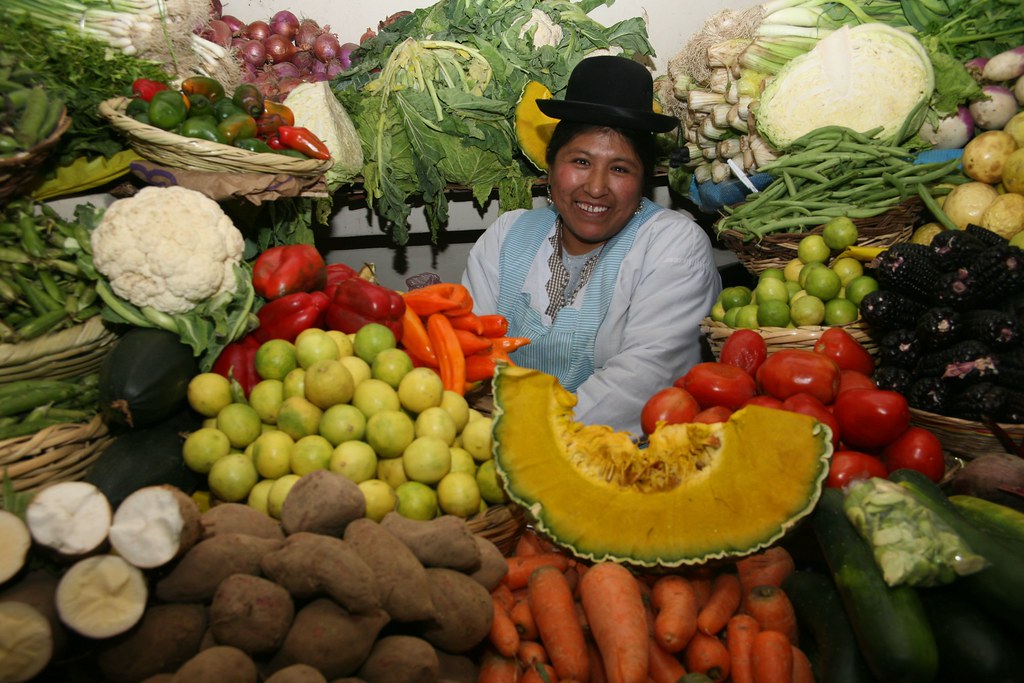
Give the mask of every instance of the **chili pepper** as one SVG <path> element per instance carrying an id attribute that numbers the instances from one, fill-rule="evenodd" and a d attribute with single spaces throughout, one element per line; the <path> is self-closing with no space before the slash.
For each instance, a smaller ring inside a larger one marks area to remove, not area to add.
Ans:
<path id="1" fill-rule="evenodd" d="M 252 279 L 255 292 L 269 301 L 297 292 L 310 292 L 323 289 L 327 281 L 327 267 L 323 258 L 314 246 L 306 244 L 291 244 L 272 247 L 262 252 L 254 262 Z"/>
<path id="2" fill-rule="evenodd" d="M 293 126 L 279 126 L 278 131 L 278 136 L 283 144 L 287 147 L 301 152 L 311 158 L 326 160 L 331 158 L 330 151 L 324 143 L 313 133 L 305 127 Z"/>
<path id="3" fill-rule="evenodd" d="M 276 135 L 281 125 L 286 125 L 285 120 L 280 116 L 276 114 L 264 114 L 255 119 L 257 135 L 264 138 Z"/>
<path id="4" fill-rule="evenodd" d="M 253 117 L 259 117 L 263 112 L 265 104 L 263 95 L 255 85 L 248 83 L 241 83 L 235 90 L 232 97 L 234 104 Z"/>
<path id="5" fill-rule="evenodd" d="M 222 121 L 232 115 L 237 114 L 247 114 L 242 108 L 235 104 L 233 100 L 228 98 L 223 98 L 213 103 L 214 115 L 218 121 Z"/>
<path id="6" fill-rule="evenodd" d="M 147 115 L 152 125 L 163 130 L 170 130 L 178 126 L 186 119 L 188 112 L 186 102 L 180 92 L 169 90 L 165 90 L 154 93 L 150 99 Z"/>
<path id="7" fill-rule="evenodd" d="M 269 302 L 262 306 L 257 313 L 260 324 L 252 334 L 262 343 L 272 339 L 284 339 L 291 342 L 304 330 L 322 326 L 326 309 L 331 302 L 323 291 L 295 292 Z"/>
<path id="8" fill-rule="evenodd" d="M 497 314 L 487 314 L 479 316 L 482 329 L 481 334 L 487 337 L 503 337 L 507 334 L 509 326 L 508 320 L 503 315 Z"/>
<path id="9" fill-rule="evenodd" d="M 370 323 L 379 323 L 388 327 L 400 342 L 403 331 L 403 317 L 405 310 L 405 301 L 399 293 L 388 288 L 358 277 L 351 277 L 338 283 L 333 289 L 325 321 L 328 328 L 348 333 L 355 333 L 364 325 Z"/>
<path id="10" fill-rule="evenodd" d="M 222 84 L 215 79 L 202 76 L 192 76 L 184 80 L 181 85 L 181 91 L 190 96 L 197 94 L 206 96 L 212 103 L 225 97 L 225 90 Z"/>
<path id="11" fill-rule="evenodd" d="M 406 307 L 403 316 L 403 332 L 401 338 L 403 347 L 414 361 L 418 361 L 421 365 L 436 368 L 438 361 L 434 351 L 424 322 L 411 308 Z"/>
<path id="12" fill-rule="evenodd" d="M 198 93 L 189 95 L 189 116 L 213 116 L 214 112 L 213 108 L 213 104 L 207 96 Z"/>
<path id="13" fill-rule="evenodd" d="M 491 339 L 480 336 L 472 332 L 455 328 L 453 327 L 453 332 L 464 355 L 468 356 L 477 353 L 485 353 L 492 349 L 492 344 Z M 450 317 L 448 322 L 451 323 Z"/>
<path id="14" fill-rule="evenodd" d="M 168 90 L 168 86 L 164 83 L 150 79 L 143 78 L 139 78 L 132 82 L 131 90 L 133 96 L 146 102 L 150 101 L 155 93 L 162 91 Z"/>
<path id="15" fill-rule="evenodd" d="M 493 348 L 508 353 L 510 353 L 530 343 L 531 339 L 524 337 L 496 337 L 492 339 Z"/>
<path id="16" fill-rule="evenodd" d="M 218 124 L 213 116 L 199 116 L 195 117 L 188 117 L 181 125 L 178 133 L 182 136 L 226 144 L 228 141 L 218 128 Z"/>
<path id="17" fill-rule="evenodd" d="M 261 116 L 279 116 L 284 124 L 282 125 L 294 126 L 295 120 L 293 111 L 285 105 L 271 100 L 264 100 L 264 110 Z"/>
<path id="18" fill-rule="evenodd" d="M 212 366 L 211 371 L 238 382 L 247 398 L 253 388 L 261 379 L 256 371 L 255 358 L 260 342 L 253 333 L 249 333 L 239 340 L 226 345 Z"/>
<path id="19" fill-rule="evenodd" d="M 275 151 L 264 141 L 256 137 L 240 138 L 234 140 L 233 145 L 238 148 L 255 153 L 275 153 Z"/>
<path id="20" fill-rule="evenodd" d="M 470 382 L 474 382 L 492 378 L 497 363 L 494 357 L 486 355 L 471 355 L 465 357 L 465 363 L 466 381 Z"/>
<path id="21" fill-rule="evenodd" d="M 217 128 L 228 144 L 232 144 L 236 139 L 254 138 L 257 133 L 256 121 L 250 115 L 243 113 L 239 113 L 230 116 L 224 119 L 217 124 Z"/>
<path id="22" fill-rule="evenodd" d="M 271 149 L 277 152 L 282 152 L 286 150 L 284 146 L 280 141 L 279 137 L 275 134 L 266 138 L 266 142 Z"/>
<path id="23" fill-rule="evenodd" d="M 438 369 L 445 389 L 463 394 L 465 389 L 466 375 L 466 364 L 465 355 L 459 345 L 449 319 L 443 313 L 434 313 L 427 317 L 426 325 L 429 337 L 438 359 Z"/>
<path id="24" fill-rule="evenodd" d="M 472 300 L 467 288 L 458 283 L 444 282 L 411 290 L 405 293 L 406 303 L 414 309 L 421 316 L 425 317 L 433 313 L 442 312 L 450 316 L 464 315 L 472 312 Z"/>

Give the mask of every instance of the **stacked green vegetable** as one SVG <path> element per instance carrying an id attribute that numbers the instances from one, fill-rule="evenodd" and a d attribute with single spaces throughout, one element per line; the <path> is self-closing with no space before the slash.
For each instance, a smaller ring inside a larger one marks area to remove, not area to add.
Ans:
<path id="1" fill-rule="evenodd" d="M 97 414 L 98 390 L 98 373 L 93 373 L 81 377 L 69 379 L 33 379 L 0 384 L 0 441 L 32 434 L 51 426 L 59 424 L 87 422 Z"/>
<path id="2" fill-rule="evenodd" d="M 63 101 L 38 84 L 39 76 L 34 70 L 21 64 L 17 58 L 9 53 L 0 53 L 0 95 L 4 106 L 0 113 L 0 158 L 16 155 L 32 148 L 50 136 L 57 127 L 64 108 Z"/>

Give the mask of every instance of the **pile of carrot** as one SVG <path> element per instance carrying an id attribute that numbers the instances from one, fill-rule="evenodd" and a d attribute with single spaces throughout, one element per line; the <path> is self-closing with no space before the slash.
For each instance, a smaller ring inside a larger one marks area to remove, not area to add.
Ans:
<path id="1" fill-rule="evenodd" d="M 814 683 L 811 663 L 799 646 L 797 624 L 793 606 L 780 586 L 795 568 L 793 557 L 780 545 L 715 569 L 703 568 L 643 576 L 612 562 L 586 563 L 570 557 L 527 528 L 508 559 L 508 573 L 492 593 L 494 619 L 481 661 L 479 683 L 679 683 L 682 679 L 742 683 Z"/>
<path id="2" fill-rule="evenodd" d="M 497 363 L 513 363 L 508 355 L 530 341 L 524 337 L 507 337 L 508 321 L 499 314 L 477 315 L 473 313 L 473 300 L 467 288 L 459 283 L 438 283 L 408 291 L 402 295 L 406 304 L 401 345 L 416 365 L 434 368 L 439 374 L 446 389 L 463 394 L 476 382 L 492 378 Z"/>

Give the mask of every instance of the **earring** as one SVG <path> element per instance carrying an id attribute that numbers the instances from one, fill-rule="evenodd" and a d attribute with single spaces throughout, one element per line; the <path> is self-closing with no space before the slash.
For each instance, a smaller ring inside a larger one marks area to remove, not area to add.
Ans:
<path id="1" fill-rule="evenodd" d="M 643 203 L 641 200 L 641 202 L 637 207 L 634 212 L 633 216 L 638 216 L 641 212 L 643 207 Z"/>
<path id="2" fill-rule="evenodd" d="M 549 205 L 553 204 L 553 201 L 551 192 L 551 188 L 550 184 L 547 184 L 546 187 L 547 201 Z"/>

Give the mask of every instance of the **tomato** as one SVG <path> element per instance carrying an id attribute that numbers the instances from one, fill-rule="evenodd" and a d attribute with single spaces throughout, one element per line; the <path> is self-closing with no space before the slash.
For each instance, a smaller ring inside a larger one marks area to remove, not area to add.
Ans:
<path id="1" fill-rule="evenodd" d="M 839 394 L 833 406 L 833 412 L 838 421 L 844 444 L 853 448 L 868 449 L 879 449 L 895 441 L 909 427 L 910 415 L 909 407 L 904 396 L 894 391 L 875 389 L 854 389 Z"/>
<path id="2" fill-rule="evenodd" d="M 727 420 L 733 411 L 727 407 L 721 406 L 713 406 L 703 410 L 693 417 L 692 422 L 713 423 L 723 422 Z"/>
<path id="3" fill-rule="evenodd" d="M 875 389 L 878 387 L 870 376 L 855 370 L 841 370 L 840 377 L 840 384 L 837 394 L 847 390 L 860 388 L 869 389 Z"/>
<path id="4" fill-rule="evenodd" d="M 757 393 L 756 383 L 752 376 L 736 366 L 715 362 L 703 362 L 693 367 L 682 377 L 676 380 L 673 384 L 690 392 L 704 410 L 714 406 L 723 406 L 735 411 Z"/>
<path id="5" fill-rule="evenodd" d="M 783 402 L 773 397 L 765 395 L 756 395 L 744 403 L 744 406 L 749 405 L 756 405 L 764 407 L 782 410 L 783 408 Z"/>
<path id="6" fill-rule="evenodd" d="M 648 399 L 641 412 L 641 426 L 644 433 L 649 434 L 653 433 L 659 423 L 674 424 L 690 422 L 701 409 L 697 401 L 688 391 L 675 386 L 662 389 Z"/>
<path id="7" fill-rule="evenodd" d="M 813 347 L 814 352 L 825 355 L 833 359 L 842 370 L 854 370 L 870 376 L 875 368 L 875 360 L 871 355 L 851 334 L 841 327 L 830 327 L 818 338 Z"/>
<path id="8" fill-rule="evenodd" d="M 725 364 L 735 366 L 745 371 L 753 377 L 760 366 L 767 358 L 767 346 L 763 337 L 756 331 L 744 328 L 733 331 L 725 341 L 719 355 L 719 361 Z"/>
<path id="9" fill-rule="evenodd" d="M 895 440 L 886 446 L 882 452 L 882 459 L 889 472 L 903 468 L 916 470 L 936 483 L 943 478 L 946 468 L 942 444 L 936 435 L 925 428 L 910 426 Z"/>
<path id="10" fill-rule="evenodd" d="M 830 357 L 809 350 L 795 349 L 784 349 L 774 353 L 766 359 L 757 372 L 757 382 L 762 392 L 781 400 L 797 393 L 808 393 L 826 405 L 831 404 L 838 391 L 840 378 L 840 368 Z"/>
<path id="11" fill-rule="evenodd" d="M 888 471 L 883 463 L 878 457 L 861 452 L 849 450 L 840 450 L 833 453 L 826 485 L 832 488 L 842 488 L 852 481 L 874 477 L 887 478 Z"/>
<path id="12" fill-rule="evenodd" d="M 783 409 L 813 417 L 831 430 L 831 439 L 833 448 L 837 448 L 840 440 L 840 431 L 838 421 L 828 408 L 812 395 L 804 393 L 797 393 L 787 398 L 782 404 Z"/>

